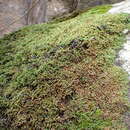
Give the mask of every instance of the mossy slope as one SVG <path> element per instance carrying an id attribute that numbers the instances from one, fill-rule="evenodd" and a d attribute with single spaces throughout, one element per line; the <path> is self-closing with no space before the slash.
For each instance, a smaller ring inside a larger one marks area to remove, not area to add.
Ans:
<path id="1" fill-rule="evenodd" d="M 97 8 L 89 11 L 69 20 L 57 23 L 44 24 L 27 27 L 0 40 L 0 95 L 1 93 L 0 102 L 0 107 L 2 116 L 6 116 L 7 119 L 11 128 L 28 129 L 83 129 L 85 128 L 98 130 L 112 125 L 113 121 L 118 119 L 125 110 L 126 106 L 123 100 L 121 91 L 127 83 L 125 74 L 119 68 L 114 65 L 115 52 L 121 45 L 123 38 L 122 32 L 128 23 L 127 15 L 118 15 L 102 14 L 100 11 L 103 7 Z M 95 12 L 100 12 L 99 15 Z"/>

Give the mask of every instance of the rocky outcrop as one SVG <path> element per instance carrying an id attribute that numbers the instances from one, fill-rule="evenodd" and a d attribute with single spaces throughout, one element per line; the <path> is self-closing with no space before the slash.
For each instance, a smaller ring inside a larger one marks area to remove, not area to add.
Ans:
<path id="1" fill-rule="evenodd" d="M 42 23 L 48 21 L 50 21 L 52 18 L 57 17 L 77 9 L 78 10 L 82 10 L 88 7 L 98 5 L 110 3 L 113 3 L 121 1 L 122 0 L 0 0 L 0 36 L 2 36 L 2 35 L 10 32 L 15 31 L 24 26 L 32 24 L 37 24 Z"/>

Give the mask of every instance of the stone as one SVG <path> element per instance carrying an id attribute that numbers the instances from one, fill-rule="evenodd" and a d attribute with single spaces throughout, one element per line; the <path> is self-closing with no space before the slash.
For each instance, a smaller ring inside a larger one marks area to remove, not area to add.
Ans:
<path id="1" fill-rule="evenodd" d="M 124 1 L 113 5 L 113 8 L 108 12 L 112 14 L 125 13 L 130 13 L 130 0 L 126 0 Z"/>
<path id="2" fill-rule="evenodd" d="M 123 34 L 127 35 L 129 32 L 128 28 L 127 30 L 126 28 L 123 32 Z"/>

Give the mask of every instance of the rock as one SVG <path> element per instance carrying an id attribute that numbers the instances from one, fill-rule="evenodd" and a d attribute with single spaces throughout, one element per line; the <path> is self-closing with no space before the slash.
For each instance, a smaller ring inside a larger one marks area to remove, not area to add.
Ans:
<path id="1" fill-rule="evenodd" d="M 128 28 L 127 30 L 126 28 L 123 32 L 123 34 L 127 35 L 129 32 Z"/>
<path id="2" fill-rule="evenodd" d="M 112 9 L 108 11 L 110 12 L 108 13 L 115 14 L 122 13 L 126 13 L 130 14 L 130 1 L 129 0 L 125 0 L 125 1 L 115 4 L 114 4 Z"/>

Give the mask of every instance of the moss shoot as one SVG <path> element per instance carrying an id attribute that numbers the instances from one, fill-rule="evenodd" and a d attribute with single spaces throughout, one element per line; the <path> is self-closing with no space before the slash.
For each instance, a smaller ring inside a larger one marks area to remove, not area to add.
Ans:
<path id="1" fill-rule="evenodd" d="M 30 26 L 9 35 L 0 40 L 0 103 L 1 117 L 6 117 L 8 124 L 8 128 L 21 129 L 52 130 L 80 130 L 87 129 L 98 130 L 113 127 L 114 122 L 118 120 L 127 109 L 127 106 L 122 96 L 123 95 L 121 91 L 125 89 L 127 85 L 127 75 L 118 67 L 114 65 L 114 60 L 116 55 L 116 51 L 120 48 L 123 42 L 123 36 L 122 32 L 127 26 L 129 22 L 127 15 L 123 14 L 114 15 L 106 14 L 105 13 L 110 6 L 100 6 L 81 14 L 74 18 L 64 21 Z"/>

